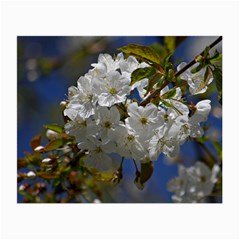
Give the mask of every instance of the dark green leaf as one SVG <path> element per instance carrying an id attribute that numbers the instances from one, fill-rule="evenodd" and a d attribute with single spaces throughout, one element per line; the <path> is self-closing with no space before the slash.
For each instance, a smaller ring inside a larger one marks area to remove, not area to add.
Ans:
<path id="1" fill-rule="evenodd" d="M 54 188 L 55 187 L 59 186 L 60 182 L 61 184 L 61 179 L 58 178 L 54 180 L 53 183 Z"/>
<path id="2" fill-rule="evenodd" d="M 146 86 L 147 93 L 146 91 L 146 95 L 151 91 L 153 87 L 159 80 L 161 75 L 159 74 L 161 73 L 156 73 L 156 74 L 152 76 L 149 80 L 149 83 L 147 87 Z"/>
<path id="3" fill-rule="evenodd" d="M 168 108 L 172 108 L 172 105 L 166 101 L 163 101 L 162 99 L 162 103 Z"/>
<path id="4" fill-rule="evenodd" d="M 130 44 L 126 46 L 124 46 L 118 49 L 119 50 L 124 52 L 127 54 L 132 55 L 136 57 L 144 59 L 152 63 L 155 63 L 161 65 L 161 61 L 162 59 L 160 55 L 152 48 L 149 47 L 136 44 Z"/>
<path id="5" fill-rule="evenodd" d="M 218 91 L 218 98 L 221 105 L 222 103 L 222 70 L 219 68 L 215 68 L 213 71 L 213 77 L 215 81 L 216 87 Z"/>
<path id="6" fill-rule="evenodd" d="M 203 136 L 199 138 L 195 138 L 195 140 L 203 144 L 209 139 L 206 135 L 203 135 Z"/>
<path id="7" fill-rule="evenodd" d="M 215 81 L 217 89 L 219 92 L 222 92 L 222 73 L 221 69 L 217 68 L 216 67 L 213 71 L 213 77 Z"/>
<path id="8" fill-rule="evenodd" d="M 209 60 L 211 60 L 219 57 L 220 54 L 216 49 L 212 57 L 209 58 Z"/>
<path id="9" fill-rule="evenodd" d="M 207 46 L 204 51 L 203 58 L 204 56 L 204 60 L 205 58 L 206 60 L 209 55 L 210 48 L 211 47 Z"/>
<path id="10" fill-rule="evenodd" d="M 62 139 L 55 139 L 51 141 L 45 146 L 44 150 L 47 152 L 48 151 L 54 150 L 62 146 L 63 146 L 64 142 L 64 140 Z"/>
<path id="11" fill-rule="evenodd" d="M 222 160 L 222 146 L 219 142 L 215 141 L 212 142 L 217 153 L 220 160 Z"/>
<path id="12" fill-rule="evenodd" d="M 169 99 L 173 98 L 176 94 L 176 88 L 173 88 L 171 89 L 163 95 L 160 97 L 163 99 Z"/>
<path id="13" fill-rule="evenodd" d="M 219 56 L 211 60 L 210 59 L 211 64 L 214 64 L 222 61 L 222 54 L 219 54 Z"/>
<path id="14" fill-rule="evenodd" d="M 166 66 L 164 65 L 168 64 L 172 55 L 172 53 L 168 54 L 165 58 L 164 56 L 163 63 L 164 68 L 166 68 Z"/>
<path id="15" fill-rule="evenodd" d="M 178 114 L 182 115 L 184 114 L 180 111 L 173 105 L 166 101 L 162 99 L 161 100 L 162 104 L 166 106 L 168 108 L 173 108 Z"/>
<path id="16" fill-rule="evenodd" d="M 199 65 L 191 70 L 191 74 L 192 72 L 193 74 L 199 71 L 204 67 L 202 66 L 204 65 L 200 64 Z"/>
<path id="17" fill-rule="evenodd" d="M 150 47 L 152 49 L 156 52 L 161 56 L 164 57 L 168 55 L 168 52 L 166 48 L 162 45 L 158 43 L 154 43 L 156 44 L 151 44 Z"/>
<path id="18" fill-rule="evenodd" d="M 154 74 L 156 73 L 155 68 L 151 67 L 147 67 L 145 68 L 139 68 L 134 71 L 133 72 L 131 76 L 131 84 L 129 85 L 132 85 L 141 80 L 145 78 L 148 78 Z"/>
<path id="19" fill-rule="evenodd" d="M 48 124 L 43 126 L 47 129 L 48 129 L 52 130 L 58 133 L 63 133 L 64 131 L 64 127 L 57 124 Z"/>
<path id="20" fill-rule="evenodd" d="M 173 98 L 176 94 L 176 88 L 174 88 L 170 90 L 167 92 L 167 94 L 166 98 L 169 99 Z"/>

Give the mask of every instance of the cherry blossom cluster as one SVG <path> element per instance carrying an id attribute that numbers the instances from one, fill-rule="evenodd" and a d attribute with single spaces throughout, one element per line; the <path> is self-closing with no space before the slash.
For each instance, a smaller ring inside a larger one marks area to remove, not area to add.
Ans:
<path id="1" fill-rule="evenodd" d="M 194 138 L 203 136 L 203 130 L 200 123 L 206 121 L 209 113 L 211 109 L 210 100 L 205 100 L 198 102 L 192 109 L 182 98 L 182 93 L 180 87 L 175 87 L 174 96 L 167 98 L 168 92 L 173 90 L 167 86 L 162 89 L 160 93 L 160 101 L 157 105 L 151 102 L 145 106 L 141 106 L 140 102 L 148 97 L 147 87 L 149 83 L 149 79 L 145 78 L 131 85 L 131 76 L 133 71 L 139 68 L 150 67 L 146 62 L 138 62 L 136 58 L 130 55 L 126 60 L 121 52 L 114 59 L 108 54 L 100 54 L 97 63 L 92 64 L 92 68 L 85 75 L 80 77 L 77 82 L 77 87 L 71 86 L 68 91 L 68 97 L 67 104 L 64 114 L 70 119 L 65 125 L 65 130 L 67 134 L 75 136 L 79 149 L 85 150 L 87 154 L 86 163 L 99 169 L 104 170 L 108 169 L 111 164 L 111 156 L 113 152 L 125 158 L 130 158 L 144 162 L 157 160 L 159 155 L 162 153 L 170 157 L 174 157 L 178 154 L 180 146 L 190 137 Z M 183 77 L 188 81 L 190 89 L 199 85 L 195 75 L 188 71 Z M 153 85 L 153 89 L 158 87 Z"/>
<path id="2" fill-rule="evenodd" d="M 168 184 L 168 190 L 174 193 L 172 200 L 177 203 L 189 203 L 204 202 L 206 197 L 212 193 L 214 186 L 217 181 L 217 176 L 220 171 L 220 168 L 216 163 L 213 167 L 211 171 L 208 166 L 203 163 L 198 161 L 195 165 L 188 168 L 186 168 L 182 165 L 179 165 L 179 177 L 173 178 Z"/>

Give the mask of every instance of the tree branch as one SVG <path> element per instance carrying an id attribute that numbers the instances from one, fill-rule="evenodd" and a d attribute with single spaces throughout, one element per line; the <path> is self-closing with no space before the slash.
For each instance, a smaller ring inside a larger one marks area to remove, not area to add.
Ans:
<path id="1" fill-rule="evenodd" d="M 165 82 L 162 87 L 157 89 L 154 91 L 145 99 L 139 104 L 142 106 L 144 106 L 148 104 L 152 98 L 159 94 L 161 90 L 169 84 L 169 82 Z M 183 68 L 179 71 L 174 74 L 174 77 L 178 77 L 179 76 L 188 69 L 196 63 L 195 57 L 191 62 L 190 62 Z M 222 36 L 221 36 L 218 38 L 213 42 L 209 45 L 209 50 L 215 46 L 220 42 L 222 41 Z M 202 55 L 204 53 L 204 49 L 203 51 L 198 55 Z"/>

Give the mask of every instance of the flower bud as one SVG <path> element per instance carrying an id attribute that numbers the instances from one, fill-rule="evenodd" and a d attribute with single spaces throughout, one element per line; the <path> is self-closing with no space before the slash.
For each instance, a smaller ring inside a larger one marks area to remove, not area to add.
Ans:
<path id="1" fill-rule="evenodd" d="M 94 199 L 93 202 L 94 203 L 100 203 L 102 202 L 98 199 Z"/>
<path id="2" fill-rule="evenodd" d="M 32 171 L 30 171 L 27 173 L 27 177 L 32 178 L 36 177 L 36 174 Z"/>
<path id="3" fill-rule="evenodd" d="M 44 150 L 44 147 L 43 146 L 39 146 L 34 149 L 35 152 L 40 152 L 41 154 Z"/>
<path id="4" fill-rule="evenodd" d="M 66 108 L 67 104 L 67 102 L 66 101 L 62 101 L 60 102 L 60 106 L 62 110 L 62 111 Z"/>
<path id="5" fill-rule="evenodd" d="M 50 158 L 46 158 L 42 160 L 42 163 L 49 163 L 53 160 Z"/>
<path id="6" fill-rule="evenodd" d="M 18 189 L 20 191 L 25 191 L 29 186 L 29 184 L 27 183 L 23 183 L 25 184 L 21 184 Z"/>
<path id="7" fill-rule="evenodd" d="M 58 133 L 50 129 L 49 128 L 46 132 L 46 137 L 50 140 L 56 139 L 59 135 Z"/>
<path id="8" fill-rule="evenodd" d="M 202 55 L 198 55 L 197 57 L 196 55 L 195 61 L 197 62 L 201 62 L 203 60 L 203 56 Z"/>

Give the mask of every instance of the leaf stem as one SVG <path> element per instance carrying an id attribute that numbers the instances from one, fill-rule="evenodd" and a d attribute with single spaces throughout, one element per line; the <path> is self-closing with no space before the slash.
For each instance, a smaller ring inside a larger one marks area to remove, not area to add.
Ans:
<path id="1" fill-rule="evenodd" d="M 135 166 L 136 172 L 139 172 L 137 165 L 135 160 L 133 158 L 133 162 Z"/>
<path id="2" fill-rule="evenodd" d="M 207 147 L 206 145 L 198 141 L 196 141 L 202 148 L 202 149 L 206 150 L 205 151 L 209 156 L 215 163 L 219 164 L 219 161 L 212 153 Z"/>

